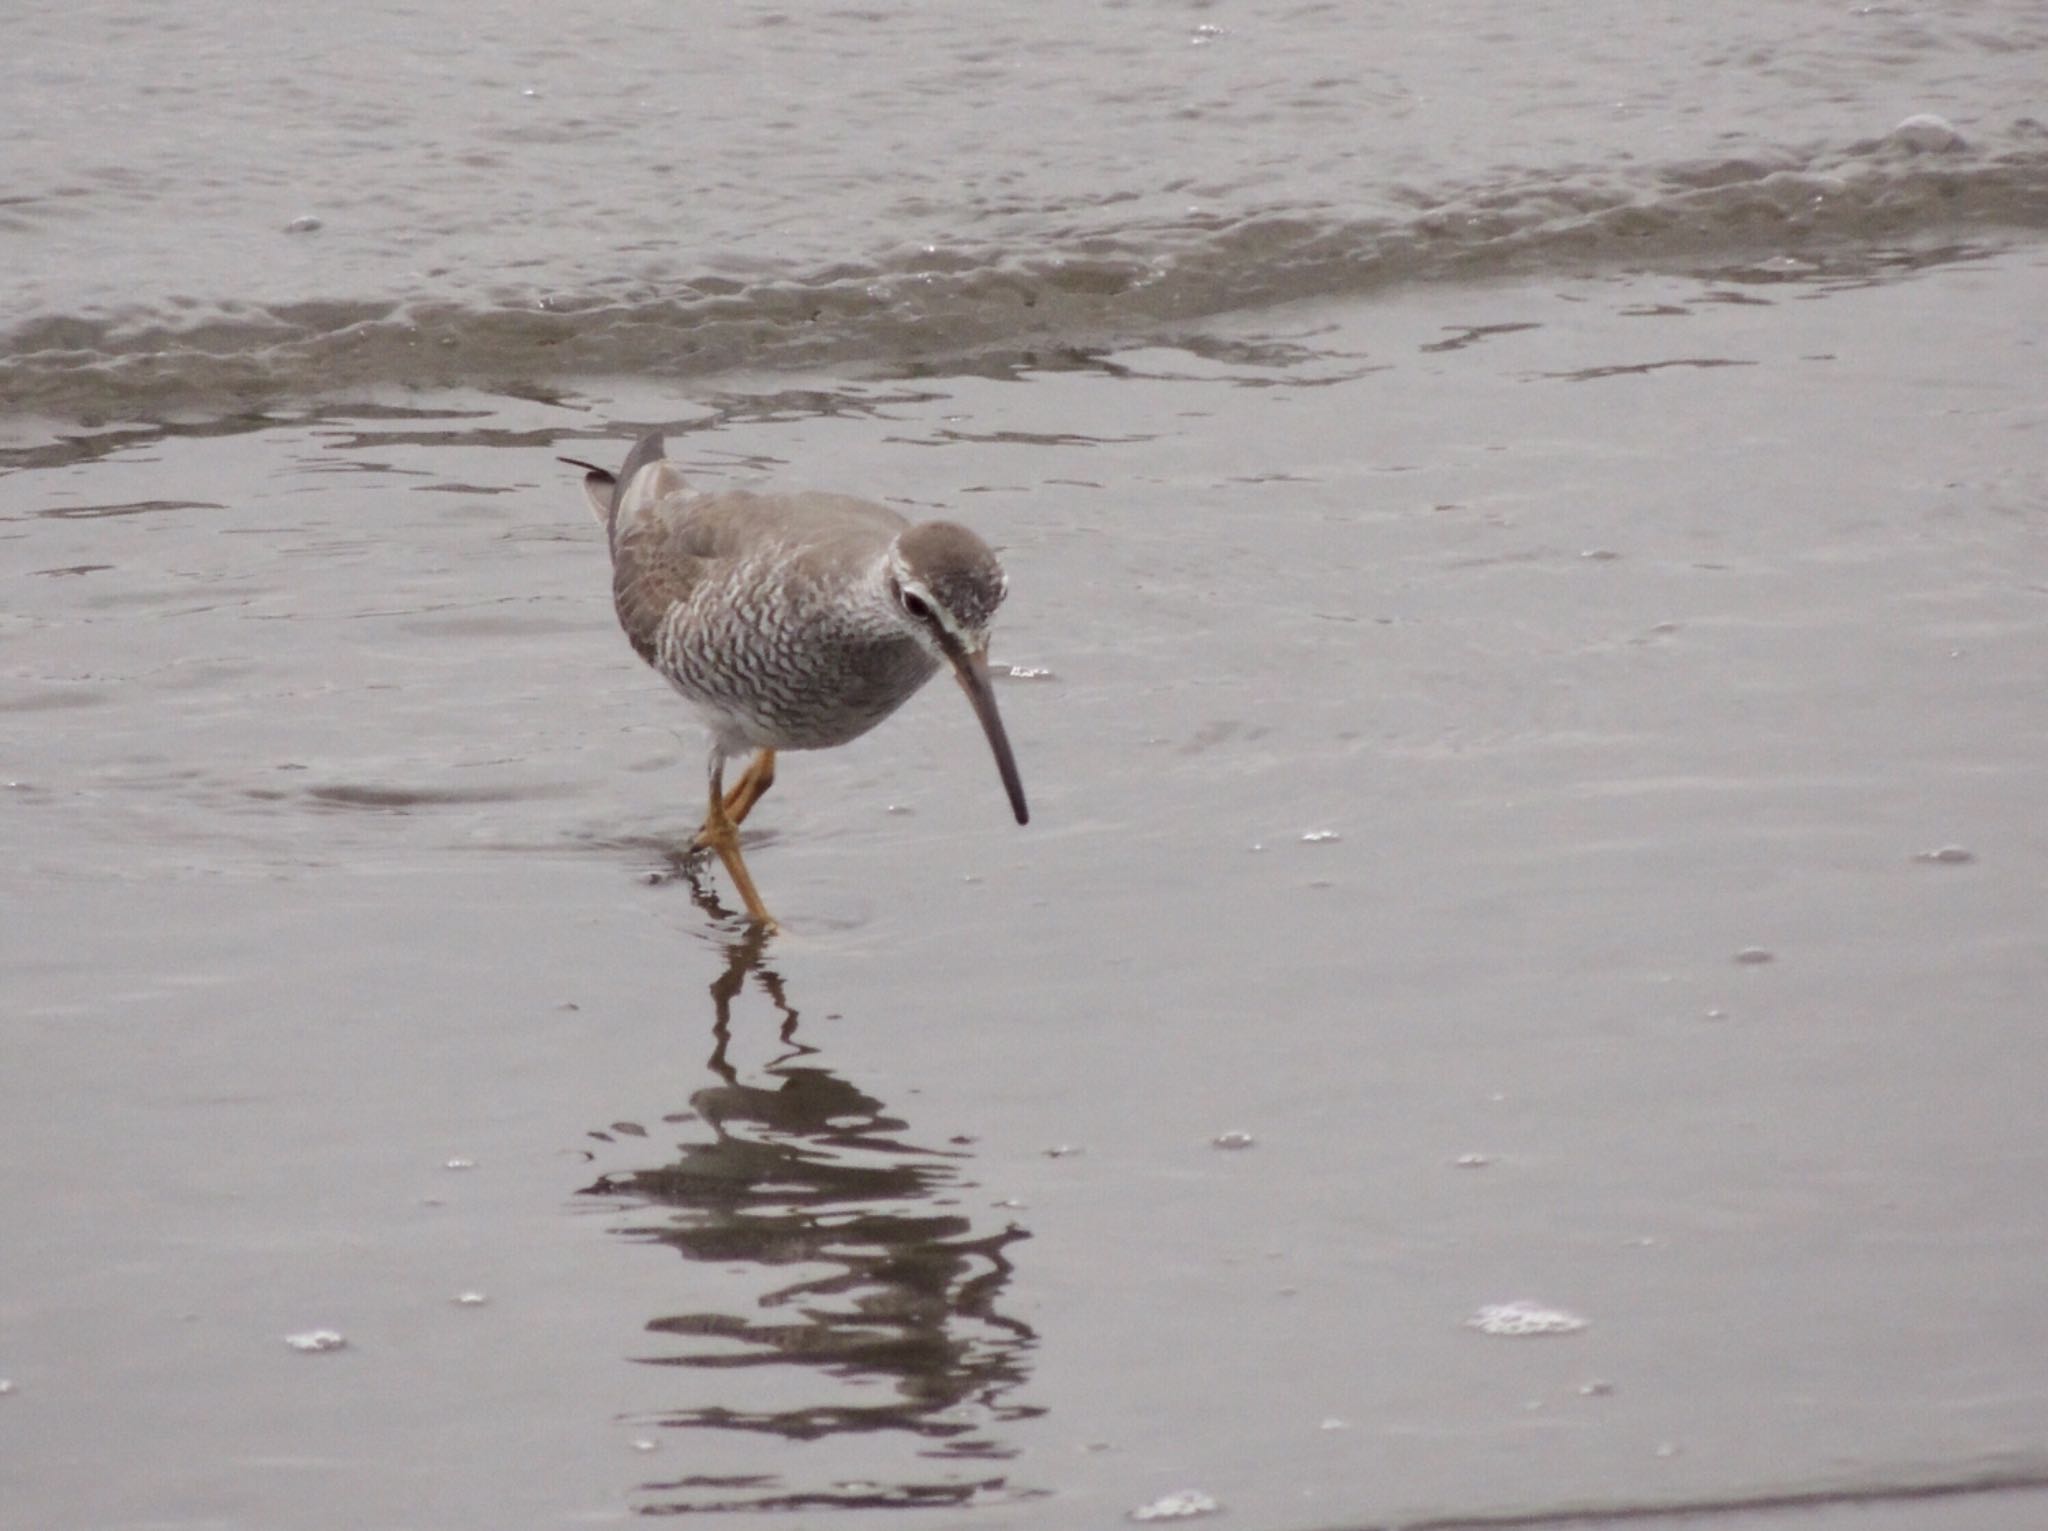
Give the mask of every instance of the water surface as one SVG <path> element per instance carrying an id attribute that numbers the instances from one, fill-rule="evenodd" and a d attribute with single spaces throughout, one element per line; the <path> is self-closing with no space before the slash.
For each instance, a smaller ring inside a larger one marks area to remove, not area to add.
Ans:
<path id="1" fill-rule="evenodd" d="M 1206 1495 L 1233 1526 L 1642 1524 L 1979 1531 L 2044 1515 L 2042 1041 L 2048 444 L 2039 7 L 1515 6 L 726 7 L 373 7 L 320 15 L 20 5 L 3 24 L 0 339 L 0 1221 L 0 1520 L 51 1531 L 152 1527 L 548 1526 L 688 1515 L 770 1527 L 934 1525 L 1063 1531 Z M 970 714 L 942 687 L 848 749 L 787 758 L 747 846 L 783 934 L 749 932 L 721 876 L 678 859 L 700 810 L 702 741 L 615 629 L 598 538 L 558 452 L 609 460 L 653 426 L 701 484 L 820 484 L 967 521 L 1000 547 L 1013 584 L 996 650 L 1034 822 L 1012 825 Z M 1489 1337 L 1467 1321 L 1518 1300 L 1585 1321 L 1552 1337 Z"/>

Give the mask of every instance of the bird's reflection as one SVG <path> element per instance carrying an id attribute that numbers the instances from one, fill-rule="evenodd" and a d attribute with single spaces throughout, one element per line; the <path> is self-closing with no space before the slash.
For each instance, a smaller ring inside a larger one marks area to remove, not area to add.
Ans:
<path id="1" fill-rule="evenodd" d="M 733 1270 L 752 1275 L 736 1311 L 694 1309 L 653 1318 L 646 1328 L 673 1344 L 643 1362 L 688 1370 L 687 1403 L 640 1418 L 639 1423 L 695 1434 L 675 1438 L 701 1470 L 643 1485 L 642 1513 L 973 1505 L 1036 1496 L 991 1467 L 1017 1454 L 1003 1430 L 1043 1411 L 1014 1399 L 1028 1377 L 1034 1332 L 997 1306 L 1012 1273 L 1008 1249 L 1027 1233 L 1007 1217 L 985 1226 L 962 1208 L 972 1204 L 966 1148 L 918 1146 L 901 1116 L 820 1064 L 818 1050 L 798 1038 L 799 1016 L 780 973 L 764 960 L 765 936 L 757 925 L 732 919 L 691 866 L 678 866 L 699 905 L 725 930 L 724 970 L 712 984 L 712 1081 L 690 1096 L 690 1111 L 668 1119 L 702 1127 L 667 1163 L 603 1174 L 585 1193 L 643 1215 L 618 1230 L 720 1270 L 730 1291 Z M 751 981 L 778 1018 L 779 1053 L 749 1080 L 729 1060 L 734 1014 Z M 644 1145 L 646 1138 L 615 1131 L 593 1135 L 606 1142 Z"/>

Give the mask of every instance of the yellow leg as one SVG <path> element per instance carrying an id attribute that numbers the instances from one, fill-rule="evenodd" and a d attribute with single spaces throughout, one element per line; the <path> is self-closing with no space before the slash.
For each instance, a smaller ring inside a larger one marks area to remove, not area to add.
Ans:
<path id="1" fill-rule="evenodd" d="M 735 825 L 741 824 L 775 781 L 775 750 L 765 748 L 760 750 L 731 792 L 726 796 L 724 804 L 727 814 Z"/>
<path id="2" fill-rule="evenodd" d="M 722 789 L 722 756 L 713 755 L 707 817 L 694 842 L 695 846 L 714 850 L 730 875 L 752 918 L 771 934 L 778 928 L 761 899 L 739 850 L 737 823 L 728 811 L 726 799 Z M 748 779 L 754 774 L 750 768 Z"/>
<path id="3" fill-rule="evenodd" d="M 762 796 L 768 791 L 775 778 L 775 752 L 769 748 L 758 752 L 731 791 L 724 793 L 722 803 L 724 814 L 735 827 L 742 823 Z M 711 836 L 712 819 L 708 818 L 694 839 L 691 848 L 695 851 L 714 848 Z"/>

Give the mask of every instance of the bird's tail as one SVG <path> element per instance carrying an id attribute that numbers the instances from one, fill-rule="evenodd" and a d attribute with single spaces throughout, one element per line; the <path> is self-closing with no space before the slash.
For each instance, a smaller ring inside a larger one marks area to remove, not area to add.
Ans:
<path id="1" fill-rule="evenodd" d="M 590 509 L 600 525 L 606 527 L 608 538 L 613 535 L 618 507 L 624 491 L 643 468 L 665 457 L 664 437 L 658 432 L 648 432 L 635 443 L 619 473 L 615 474 L 592 463 L 568 457 L 559 457 L 558 461 L 585 470 L 583 484 Z"/>

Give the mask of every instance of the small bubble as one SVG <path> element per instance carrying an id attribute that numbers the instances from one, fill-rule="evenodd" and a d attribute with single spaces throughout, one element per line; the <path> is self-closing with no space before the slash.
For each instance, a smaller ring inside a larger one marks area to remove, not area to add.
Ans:
<path id="1" fill-rule="evenodd" d="M 1975 861 L 1974 854 L 1965 848 L 1957 845 L 1948 845 L 1916 853 L 1912 859 L 1917 862 L 1931 864 L 1966 864 Z"/>
<path id="2" fill-rule="evenodd" d="M 1264 843 L 1255 841 L 1248 846 L 1248 850 L 1253 853 L 1261 853 L 1265 851 L 1267 847 Z"/>
<path id="3" fill-rule="evenodd" d="M 1767 948 L 1750 946 L 1741 949 L 1735 955 L 1734 960 L 1739 964 L 1756 966 L 1770 963 L 1775 960 L 1775 954 Z"/>
<path id="4" fill-rule="evenodd" d="M 343 1349 L 347 1344 L 345 1337 L 337 1331 L 326 1329 L 316 1329 L 286 1336 L 285 1341 L 291 1348 L 304 1353 L 323 1353 Z"/>
<path id="5" fill-rule="evenodd" d="M 476 1167 L 476 1161 L 468 1158 L 458 1157 L 449 1159 L 444 1163 L 444 1168 L 451 1171 L 465 1171 Z"/>
<path id="6" fill-rule="evenodd" d="M 1010 679 L 1026 681 L 1049 681 L 1057 678 L 1054 672 L 1046 667 L 1014 665 L 1007 667 L 1007 674 Z"/>
<path id="7" fill-rule="evenodd" d="M 522 97 L 528 99 L 537 99 L 540 94 L 538 88 L 528 87 L 521 90 Z"/>
<path id="8" fill-rule="evenodd" d="M 654 1439 L 643 1437 L 636 1437 L 630 1443 L 631 1449 L 637 1452 L 646 1453 L 652 1452 L 658 1449 L 658 1444 Z"/>
<path id="9" fill-rule="evenodd" d="M 291 234 L 307 233 L 317 231 L 323 227 L 323 220 L 313 215 L 303 215 L 290 221 L 284 228 L 284 232 Z"/>
<path id="10" fill-rule="evenodd" d="M 1728 1012 L 1722 1007 L 1710 1007 L 1704 1011 L 1704 1018 L 1711 1021 L 1726 1020 Z"/>
<path id="11" fill-rule="evenodd" d="M 1579 1395 L 1585 1397 L 1604 1397 L 1614 1395 L 1615 1387 L 1612 1382 L 1604 1379 L 1592 1379 L 1582 1384 L 1578 1389 Z"/>
<path id="12" fill-rule="evenodd" d="M 1256 1140 L 1250 1133 L 1241 1131 L 1227 1131 L 1215 1137 L 1211 1145 L 1219 1149 L 1232 1150 L 1245 1149 L 1255 1145 Z"/>
<path id="13" fill-rule="evenodd" d="M 1300 837 L 1302 844 L 1318 844 L 1333 843 L 1339 841 L 1341 837 L 1338 832 L 1331 830 L 1316 830 L 1303 833 Z"/>
<path id="14" fill-rule="evenodd" d="M 1462 1154 L 1452 1161 L 1452 1167 L 1466 1169 L 1490 1167 L 1495 1161 L 1494 1155 L 1474 1152 Z"/>
<path id="15" fill-rule="evenodd" d="M 458 1293 L 453 1300 L 457 1305 L 466 1306 L 478 1306 L 486 1304 L 489 1299 L 485 1294 L 473 1290 Z"/>
<path id="16" fill-rule="evenodd" d="M 886 806 L 885 810 L 887 814 L 899 816 L 912 816 L 916 811 L 907 804 L 891 803 Z"/>
<path id="17" fill-rule="evenodd" d="M 1620 554 L 1614 550 L 1603 548 L 1591 548 L 1580 551 L 1579 557 L 1583 560 L 1592 561 L 1613 561 L 1619 558 Z"/>
<path id="18" fill-rule="evenodd" d="M 1069 1144 L 1060 1144 L 1046 1148 L 1043 1152 L 1044 1156 L 1050 1158 L 1060 1158 L 1079 1155 L 1084 1151 L 1079 1147 Z"/>
<path id="19" fill-rule="evenodd" d="M 16 1392 L 16 1384 L 10 1379 L 0 1378 L 0 1396 L 6 1396 Z"/>
<path id="20" fill-rule="evenodd" d="M 1350 1428 L 1349 1422 L 1343 1419 L 1335 1417 L 1330 1417 L 1322 1420 L 1319 1425 L 1319 1429 L 1326 1432 L 1342 1431 Z"/>
<path id="21" fill-rule="evenodd" d="M 1028 1204 L 1021 1199 L 1012 1197 L 1002 1199 L 992 1204 L 995 1208 L 1007 1210 L 1023 1210 L 1027 1209 Z"/>
<path id="22" fill-rule="evenodd" d="M 1578 1332 L 1588 1327 L 1588 1320 L 1564 1310 L 1549 1308 L 1524 1299 L 1504 1303 L 1485 1305 L 1465 1320 L 1465 1325 L 1485 1335 L 1497 1337 L 1529 1337 L 1563 1335 Z"/>
<path id="23" fill-rule="evenodd" d="M 1682 1449 L 1678 1443 L 1670 1441 L 1666 1441 L 1659 1444 L 1655 1449 L 1655 1456 L 1661 1459 L 1673 1458 L 1681 1454 Z"/>
<path id="24" fill-rule="evenodd" d="M 1197 1517 L 1217 1512 L 1221 1506 L 1213 1497 L 1199 1490 L 1187 1489 L 1165 1495 L 1129 1512 L 1129 1519 L 1139 1522 Z"/>

